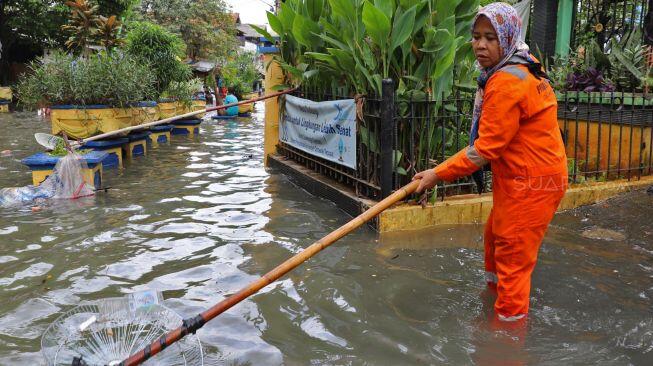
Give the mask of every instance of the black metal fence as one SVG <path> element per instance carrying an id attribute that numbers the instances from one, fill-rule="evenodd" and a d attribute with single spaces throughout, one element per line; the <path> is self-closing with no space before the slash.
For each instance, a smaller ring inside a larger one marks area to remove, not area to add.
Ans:
<path id="1" fill-rule="evenodd" d="M 347 167 L 308 153 L 287 144 L 280 142 L 277 147 L 278 153 L 295 161 L 337 182 L 353 188 L 358 196 L 362 196 L 377 199 L 382 196 L 381 187 L 381 157 L 380 144 L 381 129 L 383 124 L 381 115 L 383 100 L 375 97 L 370 97 L 365 99 L 361 113 L 363 118 L 358 121 L 357 136 L 357 169 L 352 169 Z M 316 101 L 350 99 L 346 92 L 337 90 L 327 91 L 316 89 L 305 88 L 292 94 L 296 96 Z"/>
<path id="2" fill-rule="evenodd" d="M 601 48 L 605 50 L 608 42 L 612 39 L 620 39 L 627 36 L 637 28 L 641 30 L 644 26 L 650 0 L 576 0 L 574 8 L 574 17 L 572 33 L 572 48 L 576 48 L 580 44 L 584 42 L 589 38 L 595 39 Z"/>
<path id="3" fill-rule="evenodd" d="M 565 141 L 568 163 L 568 168 L 571 182 L 578 183 L 589 181 L 601 181 L 619 179 L 637 179 L 643 175 L 653 175 L 653 95 L 648 96 L 638 93 L 613 92 L 609 93 L 591 93 L 570 91 L 559 95 L 558 119 Z"/>
<path id="4" fill-rule="evenodd" d="M 390 81 L 384 81 L 383 85 L 384 97 L 366 97 L 361 110 L 357 131 L 357 170 L 351 169 L 344 166 L 310 154 L 287 144 L 279 143 L 278 148 L 279 153 L 327 177 L 353 188 L 357 195 L 373 199 L 379 199 L 388 195 L 394 190 L 408 183 L 415 173 L 440 163 L 468 144 L 468 133 L 471 123 L 473 99 L 471 94 L 457 93 L 452 97 L 443 102 L 410 97 L 399 98 L 394 92 L 394 84 Z M 440 187 L 430 198 L 473 192 L 475 187 L 469 179 L 463 179 L 458 182 Z M 315 89 L 303 89 L 294 95 L 316 101 L 332 100 L 352 98 L 344 93 L 325 92 Z"/>
<path id="5" fill-rule="evenodd" d="M 357 131 L 357 169 L 351 169 L 305 152 L 283 143 L 278 144 L 279 153 L 331 179 L 354 189 L 357 195 L 378 200 L 410 181 L 415 173 L 436 166 L 467 145 L 473 105 L 472 93 L 457 92 L 443 102 L 421 99 L 402 98 L 395 96 L 393 84 L 385 83 L 383 98 L 367 98 L 363 105 Z M 558 94 L 558 121 L 567 151 L 570 182 L 575 183 L 621 179 L 638 179 L 643 175 L 653 175 L 653 96 L 631 93 L 601 93 L 568 92 Z M 467 177 L 456 182 L 438 187 L 428 198 L 434 200 L 449 196 L 477 192 L 476 185 Z M 311 90 L 302 90 L 297 96 L 317 101 L 350 98 L 342 95 Z M 486 189 L 491 190 L 491 174 L 487 174 Z"/>

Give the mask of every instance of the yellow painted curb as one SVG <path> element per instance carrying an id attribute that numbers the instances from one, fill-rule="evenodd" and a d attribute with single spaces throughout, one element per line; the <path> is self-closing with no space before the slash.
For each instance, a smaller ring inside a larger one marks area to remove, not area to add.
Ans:
<path id="1" fill-rule="evenodd" d="M 493 204 L 491 193 L 479 196 L 475 195 L 454 196 L 423 208 L 414 204 L 403 204 L 387 210 L 380 214 L 378 229 L 381 233 L 406 230 L 417 230 L 439 225 L 473 224 L 486 222 Z M 607 182 L 585 183 L 572 186 L 567 191 L 560 205 L 559 210 L 565 210 L 594 203 L 611 197 L 617 194 L 653 184 L 653 176 L 647 176 L 637 180 L 624 180 Z"/>

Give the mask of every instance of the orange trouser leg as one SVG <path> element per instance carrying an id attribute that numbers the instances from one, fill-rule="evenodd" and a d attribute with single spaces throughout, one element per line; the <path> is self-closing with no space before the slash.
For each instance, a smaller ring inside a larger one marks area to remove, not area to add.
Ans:
<path id="1" fill-rule="evenodd" d="M 498 279 L 496 273 L 496 267 L 494 253 L 495 255 L 495 250 L 494 243 L 495 239 L 494 235 L 492 231 L 493 219 L 493 211 L 491 211 L 487 222 L 485 226 L 484 235 L 484 253 L 485 275 L 485 279 L 487 284 L 491 289 L 496 291 L 496 288 Z"/>
<path id="2" fill-rule="evenodd" d="M 536 263 L 539 249 L 545 230 L 543 229 L 524 228 L 518 237 L 509 241 L 501 240 L 495 240 L 495 257 L 498 281 L 497 288 L 498 296 L 495 306 L 496 313 L 505 317 L 512 317 L 528 313 L 531 281 L 531 275 Z"/>
<path id="3" fill-rule="evenodd" d="M 494 256 L 494 263 L 498 279 L 497 288 L 498 296 L 495 306 L 495 312 L 501 318 L 513 320 L 528 313 L 531 282 L 531 275 L 537 260 L 538 251 L 549 224 L 564 194 L 564 188 L 554 189 L 538 189 L 524 188 L 512 181 L 495 178 L 494 205 L 492 216 L 492 228 Z"/>

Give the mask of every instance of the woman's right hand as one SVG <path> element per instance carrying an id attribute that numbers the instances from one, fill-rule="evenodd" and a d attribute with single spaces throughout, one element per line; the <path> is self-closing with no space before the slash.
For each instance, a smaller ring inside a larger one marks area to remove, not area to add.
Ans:
<path id="1" fill-rule="evenodd" d="M 412 180 L 420 179 L 420 183 L 415 192 L 420 193 L 426 189 L 430 189 L 436 186 L 440 181 L 440 180 L 436 174 L 434 169 L 430 169 L 420 172 L 413 176 Z"/>

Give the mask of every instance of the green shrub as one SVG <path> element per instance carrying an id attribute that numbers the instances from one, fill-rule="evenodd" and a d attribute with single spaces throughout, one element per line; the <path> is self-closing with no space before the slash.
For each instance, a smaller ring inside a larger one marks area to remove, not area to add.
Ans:
<path id="1" fill-rule="evenodd" d="M 188 106 L 191 102 L 193 96 L 197 93 L 203 90 L 203 82 L 200 78 L 195 78 L 190 80 L 178 82 L 175 81 L 171 82 L 167 90 L 162 93 L 162 98 L 167 98 L 174 99 Z"/>
<path id="2" fill-rule="evenodd" d="M 56 52 L 48 57 L 42 57 L 31 63 L 28 69 L 28 74 L 22 78 L 17 87 L 17 91 L 19 102 L 29 109 L 39 106 L 60 105 L 67 104 L 82 105 L 100 104 L 114 106 L 124 106 L 131 102 L 144 100 L 153 97 L 147 93 L 153 90 L 154 77 L 148 66 L 131 56 L 115 53 L 100 53 L 87 58 L 74 56 L 61 52 Z"/>
<path id="3" fill-rule="evenodd" d="M 467 59 L 474 60 L 470 41 L 470 30 L 479 5 L 478 0 L 445 1 L 441 0 L 384 1 L 378 0 L 322 0 L 318 1 L 300 0 L 285 0 L 275 14 L 267 12 L 269 25 L 279 37 L 279 55 L 276 59 L 286 73 L 286 83 L 307 85 L 324 90 L 344 87 L 351 94 L 381 94 L 382 79 L 394 78 L 399 96 L 416 91 L 429 94 L 432 99 L 443 100 L 451 94 L 454 83 L 468 84 L 473 82 L 473 76 L 458 67 Z M 267 39 L 274 39 L 265 29 L 253 27 Z"/>
<path id="4" fill-rule="evenodd" d="M 155 76 L 155 81 L 154 90 L 159 97 L 169 86 L 173 82 L 180 82 L 188 80 L 192 76 L 192 72 L 189 66 L 183 63 L 180 59 L 185 53 L 185 46 L 181 39 L 158 25 L 147 22 L 133 23 L 127 37 L 127 41 L 126 52 L 131 55 L 143 60 L 142 62 L 149 64 Z"/>
<path id="5" fill-rule="evenodd" d="M 253 52 L 241 52 L 235 57 L 227 61 L 221 70 L 221 75 L 227 87 L 232 87 L 234 90 L 234 95 L 240 100 L 242 99 L 244 94 L 251 92 L 254 82 L 260 79 L 260 74 L 257 65 L 259 62 Z"/>

